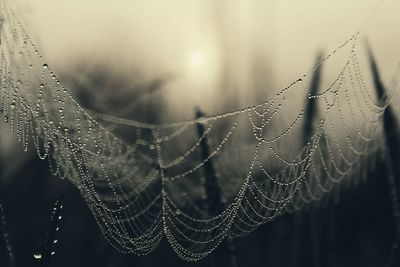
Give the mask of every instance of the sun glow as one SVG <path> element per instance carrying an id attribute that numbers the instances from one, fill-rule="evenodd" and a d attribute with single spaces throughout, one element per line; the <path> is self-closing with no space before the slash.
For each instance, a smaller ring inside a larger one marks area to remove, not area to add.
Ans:
<path id="1" fill-rule="evenodd" d="M 184 64 L 184 68 L 187 76 L 186 77 L 193 81 L 200 82 L 204 82 L 208 81 L 209 82 L 214 79 L 217 72 L 218 61 L 217 56 L 214 50 L 205 48 L 200 48 L 194 49 L 188 51 L 185 55 L 183 60 Z"/>
<path id="2" fill-rule="evenodd" d="M 206 56 L 203 51 L 199 50 L 192 52 L 189 57 L 189 63 L 192 69 L 198 69 L 204 67 L 206 63 Z"/>

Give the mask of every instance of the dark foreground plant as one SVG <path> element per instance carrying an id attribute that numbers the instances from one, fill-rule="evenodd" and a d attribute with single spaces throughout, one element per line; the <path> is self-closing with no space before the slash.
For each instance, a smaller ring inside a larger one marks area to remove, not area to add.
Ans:
<path id="1" fill-rule="evenodd" d="M 400 179 L 400 166 L 399 162 L 400 158 L 400 135 L 398 123 L 394 114 L 393 108 L 389 105 L 385 110 L 383 116 L 383 129 L 384 137 L 389 158 L 385 163 L 386 167 L 386 176 L 390 194 L 396 233 L 394 242 L 393 240 L 392 250 L 388 260 L 385 266 L 399 266 L 400 262 L 400 255 L 399 251 L 400 239 L 400 209 L 399 205 Z M 381 79 L 377 63 L 370 47 L 367 43 L 367 50 L 373 81 L 379 102 L 385 104 L 386 97 L 387 92 Z"/>
<path id="2" fill-rule="evenodd" d="M 221 188 L 219 184 L 217 174 L 214 163 L 210 157 L 210 150 L 207 137 L 206 137 L 201 140 L 200 146 L 201 152 L 201 156 L 205 163 L 204 166 L 205 188 L 208 212 L 211 215 L 215 215 L 223 209 L 223 205 L 222 198 Z M 216 256 L 218 260 L 218 266 L 224 266 L 237 267 L 237 259 L 235 253 L 235 247 L 234 243 L 233 238 L 229 237 L 223 243 L 216 251 Z M 205 132 L 205 126 L 201 123 L 197 123 L 197 134 L 199 138 L 203 137 Z M 195 115 L 196 119 L 204 117 L 203 113 L 198 107 L 195 111 Z"/>

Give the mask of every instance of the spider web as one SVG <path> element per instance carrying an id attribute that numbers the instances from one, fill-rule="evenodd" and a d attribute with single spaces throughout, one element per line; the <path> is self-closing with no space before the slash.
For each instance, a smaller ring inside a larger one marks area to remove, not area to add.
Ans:
<path id="1" fill-rule="evenodd" d="M 1 32 L 0 57 L 0 95 L 1 112 L 25 150 L 33 143 L 39 158 L 48 161 L 52 173 L 68 180 L 76 186 L 92 212 L 106 239 L 119 251 L 125 253 L 147 254 L 156 248 L 164 235 L 177 254 L 185 260 L 194 261 L 207 256 L 226 238 L 245 235 L 265 223 L 285 214 L 336 199 L 341 188 L 356 184 L 366 177 L 378 157 L 382 156 L 381 129 L 381 118 L 392 97 L 388 94 L 382 103 L 378 103 L 364 78 L 360 67 L 358 41 L 360 32 L 356 33 L 321 60 L 308 72 L 272 97 L 256 105 L 226 113 L 179 122 L 156 125 L 117 117 L 88 110 L 79 104 L 45 61 L 6 1 L 0 1 Z M 318 70 L 338 58 L 342 58 L 341 67 L 325 87 L 313 93 L 307 85 Z M 292 105 L 292 99 L 303 94 L 308 102 L 319 107 L 318 116 L 312 123 L 311 131 L 304 131 L 304 124 L 309 118 L 306 109 Z M 209 207 L 213 200 L 203 188 L 212 164 L 213 175 L 218 178 L 221 193 L 215 207 Z M 119 137 L 112 131 L 115 124 L 128 128 L 131 134 L 129 142 Z M 395 79 L 390 89 L 396 90 L 399 82 Z M 204 144 L 209 148 L 204 154 Z"/>

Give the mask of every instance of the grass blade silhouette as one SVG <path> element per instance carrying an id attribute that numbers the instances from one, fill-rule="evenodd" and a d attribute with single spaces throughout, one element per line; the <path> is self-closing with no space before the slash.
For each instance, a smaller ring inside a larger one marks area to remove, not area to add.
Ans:
<path id="1" fill-rule="evenodd" d="M 400 166 L 399 162 L 400 158 L 399 151 L 400 153 L 400 135 L 398 122 L 391 106 L 389 105 L 384 112 L 383 117 L 383 129 L 386 146 L 390 159 L 385 162 L 386 168 L 386 172 L 387 184 L 389 188 L 389 193 L 391 198 L 393 213 L 395 224 L 395 239 L 392 248 L 391 254 L 389 259 L 385 266 L 399 266 L 400 262 L 400 255 L 399 251 L 400 239 L 400 209 L 399 205 L 400 179 Z M 367 50 L 370 68 L 376 93 L 379 100 L 383 105 L 387 92 L 381 79 L 378 66 L 372 51 L 371 46 L 367 42 Z"/>
<path id="2" fill-rule="evenodd" d="M 295 259 L 299 259 L 300 266 L 312 266 L 316 267 L 320 266 L 320 259 L 318 227 L 317 216 L 317 212 L 311 208 L 306 214 L 295 214 L 294 220 L 295 228 L 294 244 L 295 254 Z M 309 90 L 305 102 L 305 113 L 302 137 L 302 145 L 306 147 L 314 132 L 314 125 L 318 114 L 317 107 L 317 102 L 314 98 L 309 98 L 309 95 L 316 95 L 320 89 L 321 83 L 321 78 L 322 64 L 314 71 L 311 81 Z M 315 61 L 320 63 L 323 56 L 320 52 Z M 300 246 L 301 240 L 305 241 L 304 244 Z"/>

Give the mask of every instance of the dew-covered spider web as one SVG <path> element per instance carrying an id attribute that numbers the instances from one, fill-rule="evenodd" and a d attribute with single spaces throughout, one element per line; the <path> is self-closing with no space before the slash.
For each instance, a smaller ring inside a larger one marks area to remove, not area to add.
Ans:
<path id="1" fill-rule="evenodd" d="M 76 186 L 92 212 L 105 237 L 116 249 L 124 253 L 146 254 L 155 249 L 163 237 L 167 239 L 177 254 L 185 260 L 197 260 L 209 255 L 225 238 L 245 235 L 265 223 L 285 214 L 323 203 L 335 198 L 343 187 L 355 185 L 366 177 L 378 157 L 384 154 L 381 139 L 381 118 L 391 99 L 391 92 L 379 101 L 363 75 L 359 60 L 359 31 L 322 59 L 315 67 L 268 99 L 260 100 L 259 104 L 231 112 L 180 122 L 156 125 L 116 117 L 87 110 L 78 103 L 46 62 L 8 4 L 2 0 L 0 4 L 1 31 L 0 68 L 1 112 L 25 150 L 33 143 L 40 159 L 47 160 L 53 174 L 68 180 Z M 330 80 L 324 84 L 318 92 L 311 92 L 310 85 L 314 73 L 332 62 L 339 66 Z M 291 104 L 299 95 L 318 106 L 318 115 L 312 124 L 311 132 L 304 129 L 307 112 L 305 107 Z M 206 193 L 204 184 L 212 166 L 212 174 L 218 178 L 221 200 L 211 207 L 212 195 Z M 113 131 L 114 124 L 129 129 L 129 139 L 123 138 Z M 392 93 L 396 91 L 398 84 L 396 75 L 390 87 Z"/>

